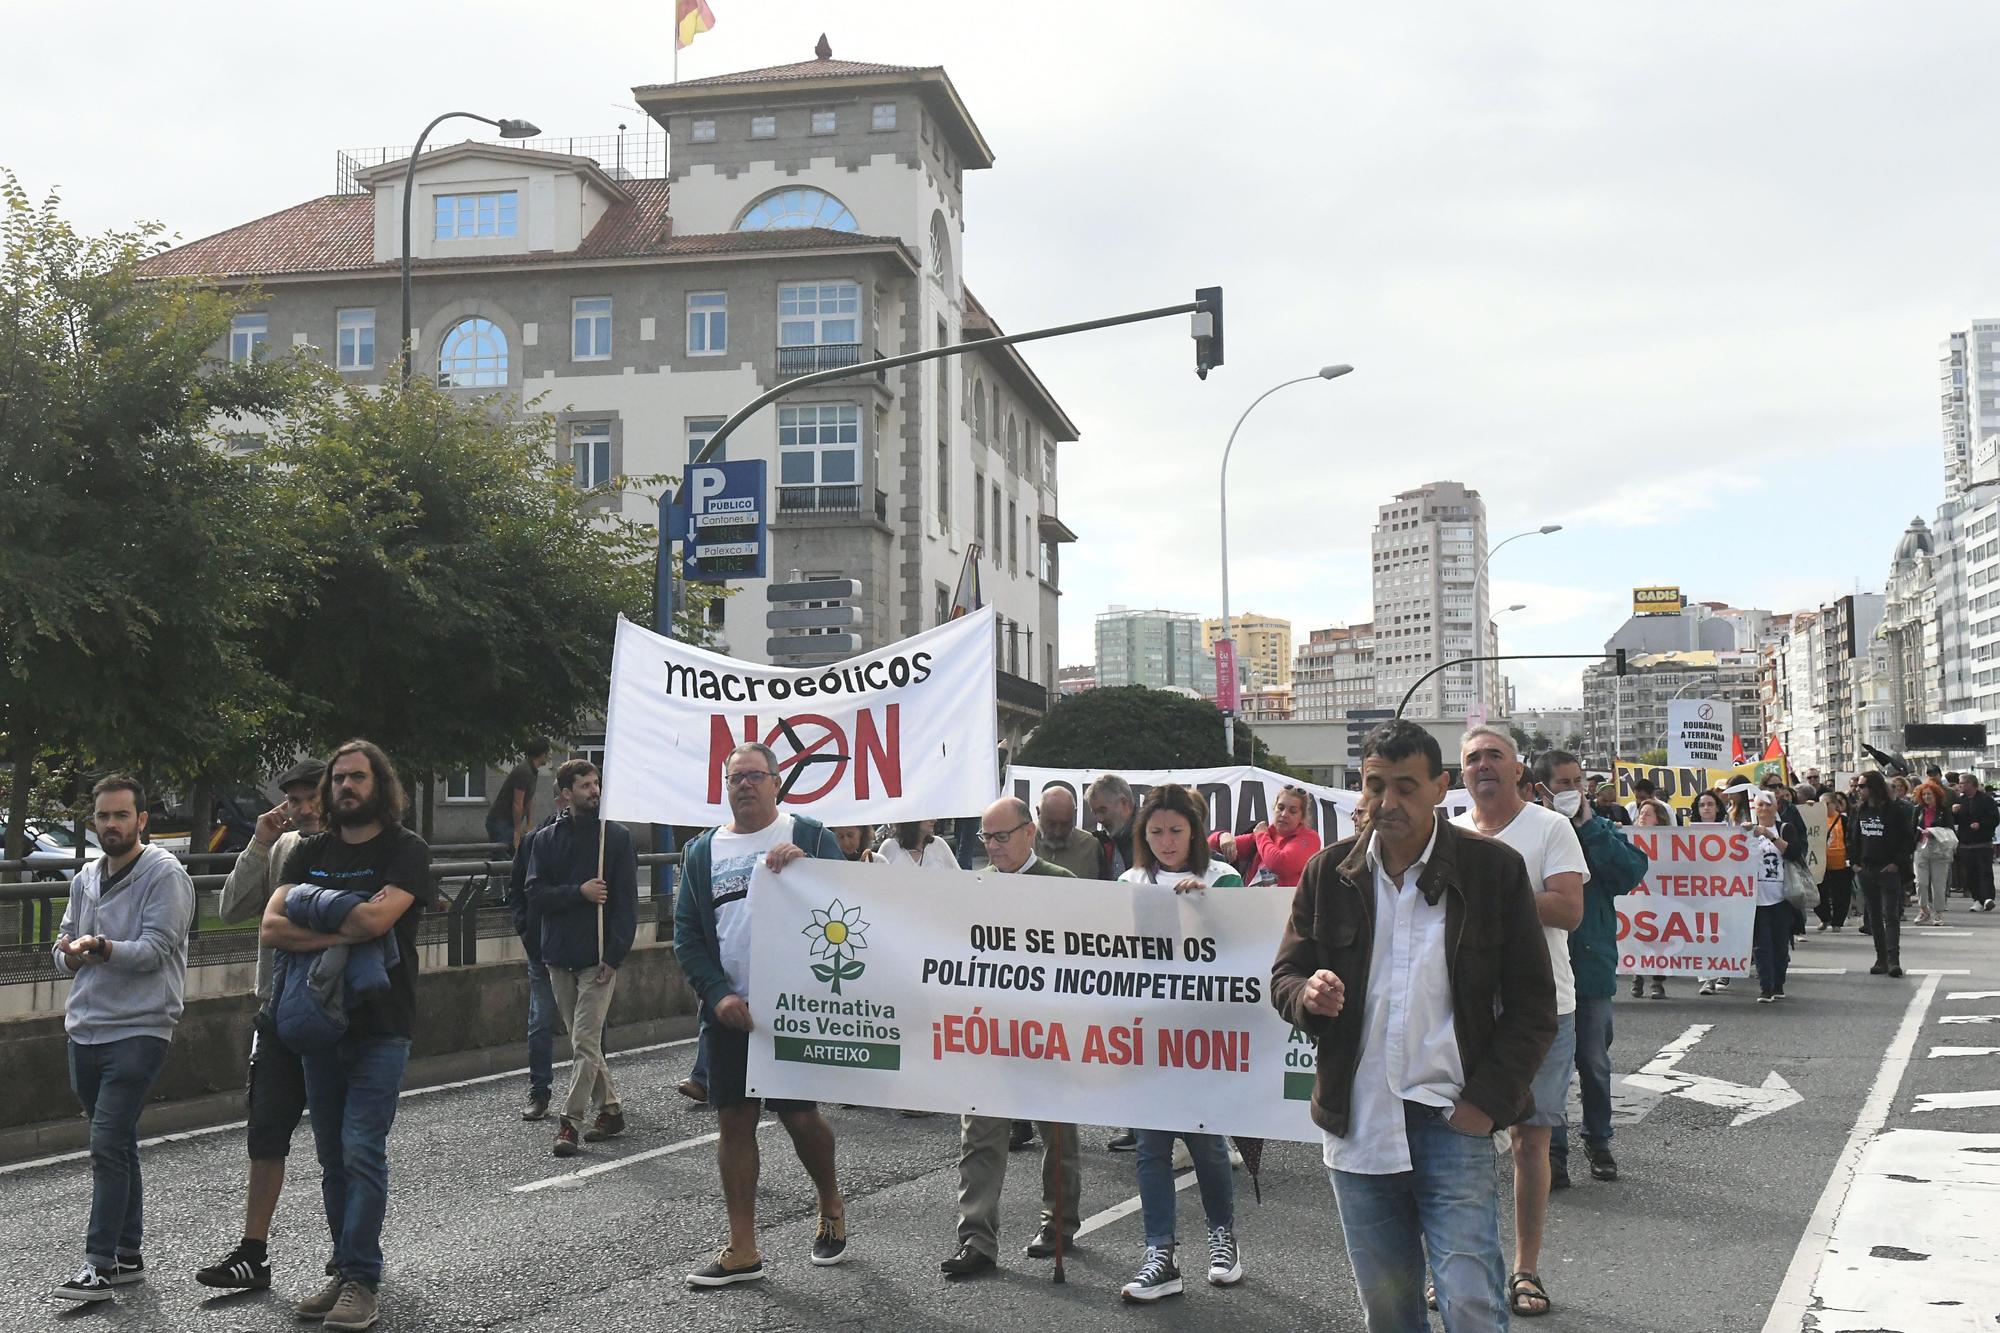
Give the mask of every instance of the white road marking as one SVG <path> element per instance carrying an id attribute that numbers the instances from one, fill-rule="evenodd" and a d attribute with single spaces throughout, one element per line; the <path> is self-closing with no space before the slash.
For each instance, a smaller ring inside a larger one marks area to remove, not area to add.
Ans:
<path id="1" fill-rule="evenodd" d="M 1918 1112 L 1946 1109 L 1971 1109 L 2000 1106 L 2000 1090 L 1918 1094 L 1911 1111 Z"/>
<path id="2" fill-rule="evenodd" d="M 679 1153 L 720 1140 L 719 1130 L 628 1156 L 594 1164 L 569 1173 L 540 1179 L 511 1187 L 511 1192 L 526 1194 L 550 1188 L 573 1187 L 592 1177 L 662 1157 Z M 775 1119 L 761 1120 L 757 1127 L 759 1131 L 778 1123 Z"/>
<path id="3" fill-rule="evenodd" d="M 1844 968 L 1820 968 L 1787 966 L 1787 975 L 1846 975 L 1850 969 Z"/>
<path id="4" fill-rule="evenodd" d="M 1939 1019 L 1940 1024 L 1984 1024 L 2000 1022 L 2000 1014 L 1980 1014 L 1978 1015 L 1941 1015 Z"/>
<path id="5" fill-rule="evenodd" d="M 1803 1097 L 1775 1069 L 1767 1074 L 1760 1088 L 1678 1071 L 1679 1061 L 1711 1030 L 1713 1024 L 1694 1024 L 1666 1046 L 1638 1072 L 1621 1080 L 1628 1086 L 1679 1097 L 1717 1107 L 1738 1109 L 1740 1113 L 1730 1122 L 1735 1128 L 1803 1102 Z"/>
<path id="6" fill-rule="evenodd" d="M 1968 937 L 1976 933 L 1968 928 L 1910 928 L 1901 933 L 1935 938 L 1940 937 Z"/>
<path id="7" fill-rule="evenodd" d="M 1905 968 L 1906 976 L 1965 976 L 1970 974 L 1970 969 L 1960 968 L 1955 969 L 1945 968 Z"/>
<path id="8" fill-rule="evenodd" d="M 1934 1046 L 1928 1053 L 1928 1058 L 1934 1059 L 1940 1058 L 2000 1055 L 2000 1047 L 1940 1046 Z"/>
<path id="9" fill-rule="evenodd" d="M 1948 993 L 1946 997 L 1947 1001 L 1975 1001 L 2000 999 L 2000 991 L 1966 991 Z"/>
<path id="10" fill-rule="evenodd" d="M 1079 1237 L 1090 1234 L 1139 1211 L 1142 1206 L 1141 1196 L 1134 1196 L 1119 1204 L 1093 1215 L 1081 1224 L 1075 1234 Z M 1184 1190 L 1194 1183 L 1197 1174 L 1192 1170 L 1187 1170 L 1175 1178 L 1175 1191 Z"/>
<path id="11" fill-rule="evenodd" d="M 1763 1333 L 1800 1333 L 1816 1302 L 1815 1287 L 1825 1265 L 1837 1225 L 1861 1167 L 1867 1143 L 1883 1128 L 1915 1048 L 1929 1007 L 1941 981 L 1933 975 L 1922 982 L 1912 996 L 1848 1138 L 1806 1227 L 1763 1327 Z"/>
<path id="12" fill-rule="evenodd" d="M 529 1071 L 524 1067 L 469 1079 L 404 1089 L 399 1094 L 399 1098 L 409 1098 L 524 1076 Z M 247 1120 L 235 1121 L 142 1139 L 137 1146 L 147 1148 L 190 1140 L 246 1128 Z M 32 1169 L 88 1159 L 88 1149 L 0 1165 L 0 1177 Z M 694 1044 L 697 1038 L 688 1038 L 607 1053 L 607 1059 L 617 1059 L 666 1049 Z M 554 1068 L 569 1067 L 571 1061 L 555 1063 Z"/>

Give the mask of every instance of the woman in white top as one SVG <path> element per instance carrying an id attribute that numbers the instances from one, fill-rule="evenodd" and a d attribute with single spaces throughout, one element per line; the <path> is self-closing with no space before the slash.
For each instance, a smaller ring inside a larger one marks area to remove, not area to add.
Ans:
<path id="1" fill-rule="evenodd" d="M 1209 1236 L 1208 1282 L 1221 1287 L 1241 1280 L 1242 1268 L 1233 1232 L 1233 1183 L 1227 1140 L 1218 1134 L 1137 1128 L 1136 1163 L 1146 1242 L 1145 1254 L 1138 1274 L 1120 1290 L 1126 1301 L 1145 1302 L 1180 1293 L 1184 1286 L 1176 1262 L 1176 1195 L 1172 1163 L 1175 1137 L 1186 1143 L 1196 1174 Z M 1172 886 L 1177 893 L 1244 885 L 1241 875 L 1225 861 L 1211 856 L 1205 828 L 1206 804 L 1177 783 L 1152 788 L 1134 817 L 1133 866 L 1119 878 L 1125 883 Z"/>
<path id="2" fill-rule="evenodd" d="M 910 864 L 926 870 L 957 870 L 961 868 L 950 847 L 934 835 L 934 820 L 896 823 L 892 838 L 884 841 L 876 854 L 876 859 L 889 864 Z"/>
<path id="3" fill-rule="evenodd" d="M 1760 979 L 1760 1004 L 1783 999 L 1791 940 L 1790 907 L 1784 892 L 1783 858 L 1788 846 L 1777 818 L 1778 809 L 1775 797 L 1769 791 L 1759 791 L 1752 796 L 1754 817 L 1753 864 L 1757 866 L 1753 939 L 1753 959 Z"/>

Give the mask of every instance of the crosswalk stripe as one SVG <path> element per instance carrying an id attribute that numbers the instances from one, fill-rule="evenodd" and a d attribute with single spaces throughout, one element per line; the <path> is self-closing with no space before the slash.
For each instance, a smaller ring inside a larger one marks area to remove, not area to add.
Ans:
<path id="1" fill-rule="evenodd" d="M 2000 1054 L 2000 1047 L 1944 1046 L 1933 1046 L 1928 1053 L 1928 1058 L 1934 1059 L 1939 1058 L 1985 1056 Z"/>
<path id="2" fill-rule="evenodd" d="M 2000 1089 L 1979 1091 L 1918 1094 L 1911 1111 L 1918 1112 L 1947 1109 L 1972 1109 L 1988 1107 L 2000 1107 Z"/>

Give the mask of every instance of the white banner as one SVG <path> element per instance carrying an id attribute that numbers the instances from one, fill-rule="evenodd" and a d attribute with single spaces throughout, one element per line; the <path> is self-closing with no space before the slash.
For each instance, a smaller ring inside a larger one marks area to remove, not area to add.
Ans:
<path id="1" fill-rule="evenodd" d="M 1292 888 L 1228 888 L 1178 896 L 1170 887 L 1076 882 L 1052 877 L 924 871 L 907 866 L 800 860 L 776 875 L 759 867 L 752 882 L 751 1039 L 747 1082 L 751 1095 L 1064 1122 L 1186 1130 L 1320 1142 L 1308 1111 L 1315 1066 L 1313 1045 L 1275 1013 L 1268 996 L 1270 968 L 1294 897 Z"/>
<path id="2" fill-rule="evenodd" d="M 1733 707 L 1728 701 L 1705 699 L 1677 699 L 1668 702 L 1668 765 L 1675 767 L 1726 767 L 1732 763 Z"/>
<path id="3" fill-rule="evenodd" d="M 1629 894 L 1617 897 L 1619 975 L 1727 978 L 1750 975 L 1758 852 L 1747 829 L 1731 825 L 1705 824 L 1663 828 L 1620 827 L 1618 831 L 1647 853 L 1652 863 L 1643 882 Z"/>
<path id="4" fill-rule="evenodd" d="M 604 814 L 613 820 L 713 826 L 731 817 L 721 778 L 727 755 L 737 744 L 755 740 L 771 746 L 778 758 L 783 805 L 833 825 L 978 815 L 996 796 L 998 783 L 993 610 L 985 608 L 875 652 L 820 668 L 788 669 L 743 662 L 660 636 L 621 617 L 618 625 L 608 708 L 604 777 Z"/>
<path id="5" fill-rule="evenodd" d="M 1360 794 L 1285 777 L 1261 768 L 1240 766 L 1193 769 L 1073 769 L 1012 765 L 1007 772 L 1007 791 L 1036 808 L 1045 789 L 1056 785 L 1070 790 L 1077 800 L 1080 824 L 1087 828 L 1095 825 L 1084 796 L 1091 782 L 1105 773 L 1114 773 L 1132 785 L 1136 805 L 1152 787 L 1176 782 L 1198 792 L 1208 803 L 1210 832 L 1222 827 L 1242 836 L 1269 819 L 1279 793 L 1286 784 L 1301 787 L 1314 798 L 1307 821 L 1328 845 L 1354 833 L 1354 813 Z M 1448 790 L 1442 808 L 1450 816 L 1470 807 L 1470 796 L 1461 787 Z"/>

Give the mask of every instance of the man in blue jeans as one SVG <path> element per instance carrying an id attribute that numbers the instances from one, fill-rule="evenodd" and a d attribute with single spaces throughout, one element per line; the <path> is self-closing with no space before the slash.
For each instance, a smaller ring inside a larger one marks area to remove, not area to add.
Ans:
<path id="1" fill-rule="evenodd" d="M 523 1121 L 540 1121 L 548 1115 L 551 1098 L 557 1007 L 552 983 L 542 955 L 540 916 L 526 891 L 530 839 L 523 839 L 512 857 L 509 898 L 512 925 L 523 946 L 529 983 L 527 1048 L 530 1088 L 528 1101 L 520 1113 Z M 558 789 L 554 797 L 555 808 L 535 832 L 555 823 L 567 811 L 568 793 Z"/>
<path id="2" fill-rule="evenodd" d="M 56 1297 L 85 1304 L 110 1299 L 113 1287 L 143 1280 L 143 1193 L 137 1145 L 137 1120 L 166 1059 L 183 1002 L 187 939 L 194 907 L 191 881 L 172 854 L 139 841 L 148 821 L 143 788 L 131 777 L 112 774 L 95 785 L 93 822 L 104 855 L 76 873 L 52 957 L 58 974 L 72 979 L 65 1011 L 71 1084 L 90 1122 L 91 1202 L 83 1263 L 76 1276 L 54 1289 Z"/>
<path id="3" fill-rule="evenodd" d="M 302 841 L 290 857 L 264 915 L 259 937 L 276 950 L 309 955 L 338 944 L 367 948 L 393 933 L 396 957 L 385 988 L 349 996 L 347 1031 L 332 1048 L 302 1052 L 308 1103 L 322 1177 L 322 1197 L 332 1239 L 334 1275 L 322 1289 L 297 1304 L 297 1314 L 337 1333 L 357 1333 L 373 1326 L 379 1316 L 377 1292 L 384 1267 L 380 1243 L 389 1189 L 387 1147 L 413 1031 L 419 923 L 424 908 L 435 899 L 428 846 L 400 824 L 406 800 L 389 758 L 371 742 L 355 740 L 336 749 L 322 780 L 321 806 L 330 830 Z M 285 911 L 286 894 L 298 884 L 361 894 L 364 900 L 347 913 L 338 933 L 322 934 L 293 925 Z"/>
<path id="4" fill-rule="evenodd" d="M 1569 935 L 1569 954 L 1575 982 L 1575 1068 L 1581 1091 L 1584 1150 L 1593 1179 L 1616 1181 L 1619 1173 L 1612 1151 L 1610 1046 L 1613 1039 L 1613 1010 L 1618 956 L 1615 899 L 1639 886 L 1650 867 L 1649 857 L 1585 802 L 1581 761 L 1566 751 L 1552 750 L 1536 758 L 1535 769 L 1543 804 L 1572 821 L 1588 867 L 1583 920 Z M 1550 1127 L 1551 1189 L 1569 1188 L 1567 1122 Z"/>
<path id="5" fill-rule="evenodd" d="M 1394 718 L 1363 740 L 1361 808 L 1368 831 L 1322 850 L 1308 862 L 1272 969 L 1272 1001 L 1279 1013 L 1316 1042 L 1317 1066 L 1312 1104 L 1369 1333 L 1408 1333 L 1428 1327 L 1423 1290 L 1426 1251 L 1435 1270 L 1438 1303 L 1451 1333 L 1480 1333 L 1509 1326 L 1498 1220 L 1495 1131 L 1522 1121 L 1535 1109 L 1530 1087 L 1557 1033 L 1555 984 L 1532 889 L 1522 858 L 1493 840 L 1468 835 L 1437 816 L 1449 783 L 1436 739 L 1415 722 Z"/>

